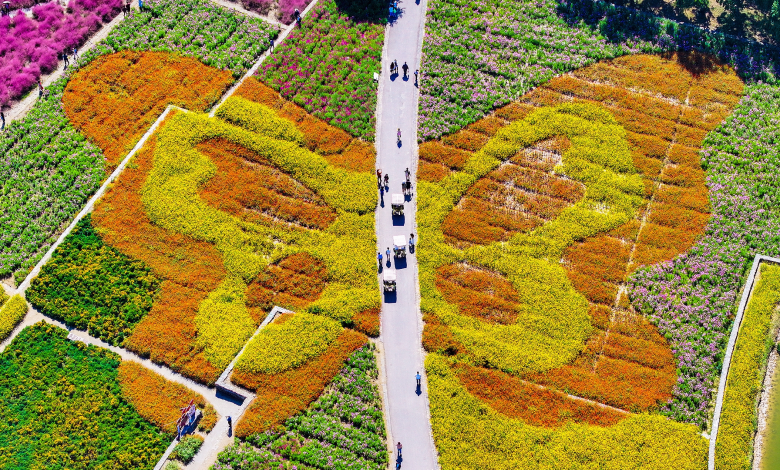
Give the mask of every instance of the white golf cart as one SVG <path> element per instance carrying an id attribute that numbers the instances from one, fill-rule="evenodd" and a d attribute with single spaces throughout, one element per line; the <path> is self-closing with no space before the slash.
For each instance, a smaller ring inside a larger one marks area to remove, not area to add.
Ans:
<path id="1" fill-rule="evenodd" d="M 383 287 L 385 292 L 396 292 L 396 270 L 389 268 L 384 271 L 383 278 Z"/>
<path id="2" fill-rule="evenodd" d="M 406 238 L 402 235 L 397 235 L 393 237 L 393 245 L 394 257 L 399 258 L 406 258 Z"/>

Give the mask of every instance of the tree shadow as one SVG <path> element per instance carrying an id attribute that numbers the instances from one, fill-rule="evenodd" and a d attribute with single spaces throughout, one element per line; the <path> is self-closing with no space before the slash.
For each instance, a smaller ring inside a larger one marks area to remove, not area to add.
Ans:
<path id="1" fill-rule="evenodd" d="M 339 10 L 343 13 L 351 17 L 354 21 L 375 23 L 380 24 L 384 24 L 388 22 L 388 16 L 389 8 L 392 3 L 388 0 L 334 0 Z"/>

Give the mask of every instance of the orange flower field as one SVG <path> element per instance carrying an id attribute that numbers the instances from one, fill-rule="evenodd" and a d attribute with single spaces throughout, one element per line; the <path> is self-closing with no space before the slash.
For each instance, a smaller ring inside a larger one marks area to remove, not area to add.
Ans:
<path id="1" fill-rule="evenodd" d="M 218 419 L 218 415 L 211 405 L 206 403 L 205 399 L 200 395 L 179 384 L 168 380 L 136 362 L 130 361 L 123 361 L 118 368 L 118 378 L 122 391 L 122 396 L 138 410 L 139 414 L 171 435 L 176 433 L 176 422 L 181 415 L 179 410 L 185 407 L 192 400 L 202 412 L 202 417 L 198 423 L 198 428 L 203 431 L 210 432 Z"/>
<path id="2" fill-rule="evenodd" d="M 63 96 L 63 104 L 67 117 L 74 126 L 102 149 L 107 162 L 106 171 L 110 173 L 169 104 L 193 111 L 204 111 L 215 103 L 233 81 L 232 73 L 206 66 L 195 59 L 163 52 L 139 52 L 127 50 L 113 54 L 99 57 L 69 80 Z"/>

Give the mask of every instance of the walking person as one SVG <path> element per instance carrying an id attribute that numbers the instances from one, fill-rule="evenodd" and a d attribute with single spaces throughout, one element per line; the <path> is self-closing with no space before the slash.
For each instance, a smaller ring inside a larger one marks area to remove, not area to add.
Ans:
<path id="1" fill-rule="evenodd" d="M 413 233 L 410 233 L 409 244 L 411 249 L 414 247 L 415 243 L 415 238 Z"/>
<path id="2" fill-rule="evenodd" d="M 138 0 L 139 7 L 139 11 L 142 12 L 143 12 L 143 0 Z"/>
<path id="3" fill-rule="evenodd" d="M 389 246 L 386 251 L 386 255 L 388 263 L 390 262 L 391 256 L 391 252 L 389 248 Z"/>
<path id="4" fill-rule="evenodd" d="M 418 390 L 421 386 L 421 376 L 419 372 L 420 371 L 418 371 L 415 377 L 416 379 L 416 383 Z"/>
<path id="5" fill-rule="evenodd" d="M 418 85 L 418 69 L 416 69 L 414 73 L 415 77 L 415 85 Z"/>
<path id="6" fill-rule="evenodd" d="M 74 46 L 72 50 L 73 58 L 74 62 L 76 62 L 78 58 L 77 52 L 77 48 Z"/>
<path id="7" fill-rule="evenodd" d="M 376 171 L 378 184 L 378 188 L 382 186 L 382 173 L 381 169 L 377 169 Z"/>
<path id="8" fill-rule="evenodd" d="M 69 64 L 69 60 L 67 52 L 65 52 L 63 53 L 64 65 L 64 69 L 67 70 Z"/>
<path id="9" fill-rule="evenodd" d="M 406 182 L 409 183 L 410 183 L 410 172 L 408 168 L 406 168 L 405 171 Z"/>
<path id="10" fill-rule="evenodd" d="M 385 188 L 388 188 L 389 186 L 389 175 L 385 174 L 384 177 L 384 184 Z"/>
<path id="11" fill-rule="evenodd" d="M 269 51 L 273 52 L 272 51 L 274 50 L 275 42 L 273 38 L 271 38 L 269 39 L 270 45 Z"/>
<path id="12" fill-rule="evenodd" d="M 37 81 L 39 92 L 39 99 L 43 97 L 44 91 L 40 78 L 39 77 Z"/>
<path id="13" fill-rule="evenodd" d="M 0 110 L 0 120 L 2 121 L 0 125 L 0 131 L 4 131 L 5 125 L 6 123 L 4 114 L 2 110 Z"/>
<path id="14" fill-rule="evenodd" d="M 397 133 L 397 142 L 400 143 L 401 141 L 401 133 L 400 128 L 398 128 Z"/>
<path id="15" fill-rule="evenodd" d="M 227 416 L 228 429 L 227 434 L 229 438 L 232 434 L 232 418 L 231 416 Z"/>
<path id="16" fill-rule="evenodd" d="M 127 15 L 130 15 L 131 13 L 131 0 L 126 0 L 126 4 L 125 6 Z"/>
<path id="17" fill-rule="evenodd" d="M 378 252 L 377 258 L 379 267 L 381 269 L 382 266 L 383 256 L 381 252 Z"/>
<path id="18" fill-rule="evenodd" d="M 393 75 L 394 73 L 394 62 L 391 62 L 390 65 L 390 74 Z"/>
<path id="19" fill-rule="evenodd" d="M 402 78 L 406 79 L 408 76 L 408 72 L 409 68 L 406 62 L 405 61 L 402 67 L 404 73 L 404 77 Z"/>
<path id="20" fill-rule="evenodd" d="M 396 446 L 397 450 L 397 457 L 398 459 L 402 458 L 402 445 L 399 440 Z"/>

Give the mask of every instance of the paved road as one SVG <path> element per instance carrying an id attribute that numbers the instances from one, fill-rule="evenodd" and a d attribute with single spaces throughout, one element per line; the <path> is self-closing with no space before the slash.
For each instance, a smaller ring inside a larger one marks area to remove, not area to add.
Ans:
<path id="1" fill-rule="evenodd" d="M 377 236 L 379 248 L 383 254 L 388 246 L 392 249 L 392 235 L 403 235 L 407 241 L 410 233 L 415 231 L 416 202 L 413 197 L 405 203 L 405 216 L 393 218 L 391 212 L 391 194 L 400 193 L 405 169 L 410 168 L 414 188 L 416 166 L 417 104 L 417 91 L 413 70 L 418 69 L 426 6 L 426 1 L 406 0 L 400 3 L 402 14 L 396 22 L 388 27 L 382 69 L 378 121 L 378 152 L 377 167 L 389 176 L 389 194 L 385 194 L 384 205 L 377 209 Z M 438 468 L 437 457 L 431 434 L 426 383 L 424 377 L 421 337 L 422 323 L 419 307 L 416 257 L 409 253 L 405 263 L 393 260 L 392 267 L 397 269 L 397 296 L 385 297 L 382 312 L 382 340 L 384 347 L 388 414 L 387 419 L 394 444 L 400 441 L 403 446 L 402 469 L 407 470 L 432 470 Z M 390 77 L 389 67 L 392 60 L 397 60 L 400 69 L 406 61 L 410 67 L 408 80 L 403 80 L 403 71 L 396 77 Z M 418 370 L 423 376 L 422 390 L 416 390 L 415 375 Z M 401 146 L 397 146 L 396 131 L 400 128 L 402 132 Z"/>

